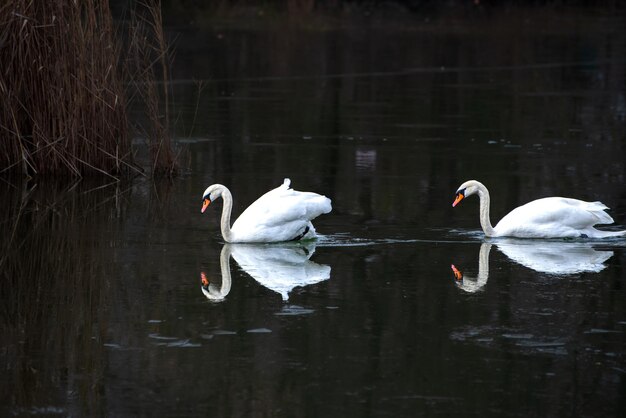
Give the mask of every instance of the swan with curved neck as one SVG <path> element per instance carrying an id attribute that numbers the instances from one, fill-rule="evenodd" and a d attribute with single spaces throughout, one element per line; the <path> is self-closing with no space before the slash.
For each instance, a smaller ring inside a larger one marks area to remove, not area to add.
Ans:
<path id="1" fill-rule="evenodd" d="M 203 195 L 203 203 L 201 212 L 203 213 L 210 204 L 221 197 L 224 201 L 220 226 L 222 235 L 225 241 L 231 243 L 263 243 L 291 241 L 316 238 L 316 233 L 311 220 L 322 214 L 328 213 L 332 210 L 330 198 L 311 192 L 300 192 L 290 188 L 290 180 L 286 178 L 282 185 L 264 194 L 249 206 L 239 217 L 231 227 L 231 215 L 233 204 L 232 195 L 228 188 L 220 184 L 213 184 L 206 189 Z"/>
<path id="2" fill-rule="evenodd" d="M 480 223 L 486 237 L 551 238 L 605 238 L 626 236 L 626 231 L 605 231 L 596 229 L 592 226 L 598 224 L 610 224 L 615 221 L 604 211 L 609 208 L 600 202 L 588 202 L 571 198 L 555 197 L 550 197 L 538 199 L 516 208 L 500 220 L 494 228 L 490 220 L 490 193 L 481 182 L 470 180 L 465 182 L 457 189 L 453 207 L 457 205 L 465 198 L 474 194 L 478 194 L 480 201 Z"/>

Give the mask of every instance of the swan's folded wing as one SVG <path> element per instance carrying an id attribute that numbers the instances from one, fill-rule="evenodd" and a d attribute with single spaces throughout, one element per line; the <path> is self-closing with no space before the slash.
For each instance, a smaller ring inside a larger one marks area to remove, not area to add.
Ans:
<path id="1" fill-rule="evenodd" d="M 268 218 L 275 218 L 275 221 L 284 221 L 288 222 L 300 219 L 309 221 L 323 214 L 331 212 L 331 200 L 324 196 L 311 192 L 301 192 L 292 190 L 288 190 L 278 199 L 272 209 L 272 213 L 268 214 Z"/>
<path id="2" fill-rule="evenodd" d="M 302 192 L 284 188 L 282 186 L 265 194 L 258 199 L 245 210 L 237 220 L 238 223 L 247 222 L 269 226 L 300 220 L 305 221 L 309 221 L 322 214 L 331 212 L 331 200 L 324 196 L 311 192 Z"/>
<path id="3" fill-rule="evenodd" d="M 588 202 L 575 199 L 565 198 L 560 198 L 560 206 L 557 206 L 558 214 L 561 218 L 563 223 L 573 228 L 580 229 L 586 228 L 598 224 L 610 224 L 614 222 L 613 218 L 604 211 L 609 208 L 599 201 L 595 202 Z"/>
<path id="4" fill-rule="evenodd" d="M 310 221 L 320 215 L 331 211 L 331 203 L 330 199 L 312 192 L 300 192 L 288 188 L 288 181 L 282 185 L 266 193 L 249 206 L 239 217 L 232 226 L 233 233 L 241 240 L 245 235 L 245 240 L 250 242 L 277 241 L 286 241 L 291 240 L 303 233 L 307 225 L 311 231 Z"/>
<path id="5" fill-rule="evenodd" d="M 513 235 L 517 234 L 523 236 L 522 232 L 526 229 L 533 231 L 544 230 L 547 235 L 560 236 L 567 230 L 583 230 L 597 224 L 608 224 L 613 223 L 613 219 L 604 210 L 608 208 L 600 202 L 587 202 L 575 199 L 556 197 L 549 197 L 530 202 L 515 209 L 505 216 L 496 226 L 499 230 Z"/>
<path id="6" fill-rule="evenodd" d="M 270 205 L 264 205 L 262 215 L 257 218 L 256 222 L 260 225 L 270 227 L 297 222 L 307 223 L 322 214 L 330 212 L 331 208 L 331 200 L 323 196 L 312 193 L 302 194 L 295 196 L 284 196 L 280 199 L 275 201 Z M 262 212 L 255 212 L 260 215 Z"/>

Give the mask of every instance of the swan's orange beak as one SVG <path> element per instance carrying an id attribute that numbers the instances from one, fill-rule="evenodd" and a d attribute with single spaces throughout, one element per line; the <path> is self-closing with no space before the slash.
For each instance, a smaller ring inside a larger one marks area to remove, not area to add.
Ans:
<path id="1" fill-rule="evenodd" d="M 209 280 L 207 278 L 205 273 L 203 272 L 201 272 L 201 278 L 202 286 L 206 286 L 205 287 L 209 285 Z"/>
<path id="2" fill-rule="evenodd" d="M 459 281 L 461 281 L 463 277 L 462 271 L 458 270 L 452 263 L 451 268 L 452 270 L 456 280 Z"/>
<path id="3" fill-rule="evenodd" d="M 452 205 L 454 207 L 459 203 L 460 203 L 464 196 L 462 193 L 457 193 L 456 197 Z"/>
<path id="4" fill-rule="evenodd" d="M 204 213 L 206 209 L 209 205 L 212 202 L 207 198 L 205 198 L 203 202 L 202 209 L 201 208 L 201 213 Z"/>

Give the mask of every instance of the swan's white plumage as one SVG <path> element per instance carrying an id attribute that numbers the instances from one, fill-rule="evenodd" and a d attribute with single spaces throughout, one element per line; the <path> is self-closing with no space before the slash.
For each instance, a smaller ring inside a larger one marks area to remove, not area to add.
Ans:
<path id="1" fill-rule="evenodd" d="M 538 199 L 516 208 L 500 220 L 496 226 L 492 228 L 489 218 L 489 193 L 484 185 L 474 180 L 471 180 L 462 184 L 457 191 L 457 196 L 462 193 L 464 198 L 473 194 L 478 194 L 481 201 L 481 224 L 486 235 L 494 237 L 545 238 L 602 238 L 624 236 L 626 231 L 602 231 L 593 227 L 598 224 L 610 224 L 615 221 L 604 211 L 609 208 L 601 202 L 588 202 L 570 198 L 556 197 L 550 197 Z"/>
<path id="2" fill-rule="evenodd" d="M 290 179 L 285 179 L 282 185 L 262 195 L 245 210 L 234 223 L 229 232 L 230 236 L 224 235 L 225 220 L 222 216 L 222 228 L 224 239 L 228 242 L 280 242 L 298 239 L 310 239 L 315 237 L 316 233 L 311 220 L 322 214 L 329 213 L 332 209 L 331 200 L 324 196 L 311 192 L 303 192 L 290 189 Z M 225 201 L 224 211 L 230 211 L 231 202 L 227 204 L 226 200 L 230 198 L 230 193 L 220 192 Z M 223 185 L 213 185 L 206 189 L 204 196 L 210 195 L 218 186 L 227 190 Z M 229 224 L 230 214 L 229 214 L 225 222 Z"/>
<path id="3" fill-rule="evenodd" d="M 537 237 L 563 237 L 576 238 L 584 235 L 595 238 L 603 236 L 606 231 L 600 231 L 592 227 L 597 224 L 612 224 L 613 220 L 604 210 L 608 208 L 600 202 L 587 202 L 570 198 L 556 197 L 549 197 L 535 200 L 516 208 L 500 220 L 494 228 L 498 236 Z"/>

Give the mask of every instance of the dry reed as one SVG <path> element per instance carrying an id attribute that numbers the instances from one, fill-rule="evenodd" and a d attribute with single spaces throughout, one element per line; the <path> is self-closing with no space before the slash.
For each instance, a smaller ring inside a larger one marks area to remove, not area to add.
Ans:
<path id="1" fill-rule="evenodd" d="M 162 174 L 170 176 L 176 173 L 178 169 L 178 164 L 176 156 L 173 151 L 169 134 L 169 76 L 168 65 L 171 59 L 163 31 L 160 0 L 145 0 L 141 12 L 136 9 L 131 12 L 131 24 L 128 32 L 127 73 L 133 74 L 133 83 L 135 90 L 131 96 L 142 103 L 149 123 L 142 129 L 150 150 L 153 174 Z M 158 90 L 158 85 L 162 86 L 162 91 Z"/>
<path id="2" fill-rule="evenodd" d="M 0 9 L 0 98 L 0 173 L 19 172 L 29 176 L 49 174 L 67 174 L 80 177 L 96 173 L 112 176 L 140 171 L 133 158 L 127 118 L 127 88 L 129 76 L 121 62 L 122 52 L 107 0 L 84 0 L 77 2 L 58 0 L 37 1 L 31 0 L 8 0 Z M 152 139 L 171 154 L 171 147 L 167 133 L 167 121 L 158 120 L 161 124 Z M 163 35 L 160 18 L 160 2 L 153 1 L 145 5 L 152 14 L 155 35 Z M 142 72 L 144 86 L 148 86 L 148 76 L 155 71 L 149 67 Z M 165 164 L 176 165 L 173 159 L 155 162 L 155 168 Z M 165 41 L 162 36 L 155 42 L 165 51 Z M 166 65 L 164 56 L 157 64 Z"/>

